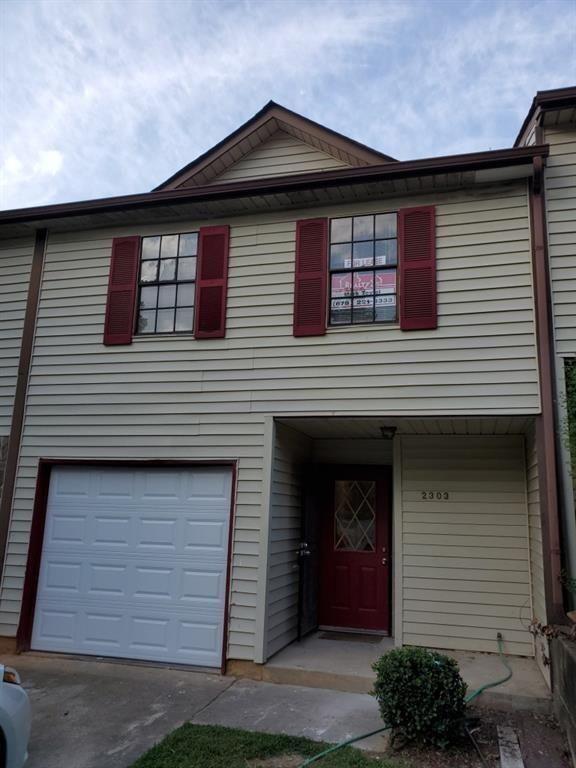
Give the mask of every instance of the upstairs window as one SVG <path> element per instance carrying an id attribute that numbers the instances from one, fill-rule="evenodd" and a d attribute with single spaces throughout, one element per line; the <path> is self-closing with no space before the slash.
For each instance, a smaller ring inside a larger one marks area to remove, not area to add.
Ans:
<path id="1" fill-rule="evenodd" d="M 191 333 L 193 329 L 198 232 L 181 234 L 171 234 L 142 238 L 139 280 L 138 324 L 137 329 L 138 334 L 183 333 Z"/>
<path id="2" fill-rule="evenodd" d="M 330 223 L 329 270 L 330 298 L 329 311 L 330 325 L 338 325 L 397 322 L 397 216 L 396 212 L 332 219 Z"/>

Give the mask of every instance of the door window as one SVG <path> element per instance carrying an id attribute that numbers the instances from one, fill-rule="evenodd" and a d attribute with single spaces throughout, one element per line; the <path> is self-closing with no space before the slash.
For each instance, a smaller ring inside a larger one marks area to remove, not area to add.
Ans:
<path id="1" fill-rule="evenodd" d="M 334 529 L 334 549 L 338 551 L 359 552 L 375 552 L 376 548 L 375 510 L 376 504 L 376 481 L 364 480 L 337 480 L 335 484 Z"/>

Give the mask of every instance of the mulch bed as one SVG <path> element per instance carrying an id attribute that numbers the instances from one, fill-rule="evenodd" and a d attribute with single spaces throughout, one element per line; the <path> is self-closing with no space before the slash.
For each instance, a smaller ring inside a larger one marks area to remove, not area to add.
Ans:
<path id="1" fill-rule="evenodd" d="M 563 734 L 554 718 L 521 711 L 508 713 L 483 709 L 477 709 L 477 720 L 469 727 L 483 756 L 482 761 L 471 742 L 464 743 L 461 748 L 447 751 L 409 747 L 388 754 L 401 757 L 414 768 L 500 768 L 497 725 L 509 725 L 517 732 L 525 768 L 571 768 L 568 748 Z"/>

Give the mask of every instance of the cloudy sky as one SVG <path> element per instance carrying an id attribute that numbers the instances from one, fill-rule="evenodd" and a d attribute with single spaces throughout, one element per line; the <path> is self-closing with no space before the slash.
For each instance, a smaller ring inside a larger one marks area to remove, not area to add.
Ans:
<path id="1" fill-rule="evenodd" d="M 235 0 L 0 0 L 0 205 L 1 209 L 148 191 L 237 127 L 271 99 L 397 158 L 408 159 L 510 146 L 536 90 L 570 85 L 576 78 L 576 0 Z"/>

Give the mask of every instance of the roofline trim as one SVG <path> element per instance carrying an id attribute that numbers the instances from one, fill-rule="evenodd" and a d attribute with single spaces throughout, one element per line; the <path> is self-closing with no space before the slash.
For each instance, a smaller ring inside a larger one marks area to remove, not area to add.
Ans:
<path id="1" fill-rule="evenodd" d="M 227 145 L 233 145 L 243 138 L 245 133 L 251 128 L 267 118 L 281 120 L 283 116 L 288 123 L 291 118 L 296 121 L 304 122 L 313 130 L 331 135 L 340 144 L 344 143 L 358 148 L 362 156 L 369 154 L 384 161 L 394 162 L 395 159 L 356 140 L 348 137 L 309 118 L 299 114 L 271 100 L 263 108 L 212 147 L 173 174 L 163 182 L 152 190 L 153 192 L 167 189 L 180 177 L 190 173 L 196 169 L 200 171 L 210 158 L 216 159 L 225 150 Z"/>
<path id="2" fill-rule="evenodd" d="M 514 143 L 514 147 L 518 147 L 523 138 L 526 131 L 534 118 L 538 116 L 538 110 L 549 110 L 572 106 L 576 106 L 576 86 L 572 86 L 562 88 L 540 91 L 537 92 L 532 101 L 532 103 L 519 131 Z"/>
<path id="3" fill-rule="evenodd" d="M 308 189 L 391 180 L 405 177 L 430 175 L 438 173 L 453 173 L 527 164 L 532 164 L 535 157 L 547 157 L 549 153 L 548 145 L 535 145 L 527 147 L 522 147 L 382 164 L 383 165 L 340 169 L 312 173 L 247 180 L 224 184 L 168 190 L 27 208 L 0 211 L 0 224 L 15 224 L 84 215 L 154 207 L 184 202 L 204 201 L 246 197 L 255 195 L 283 193 Z"/>

